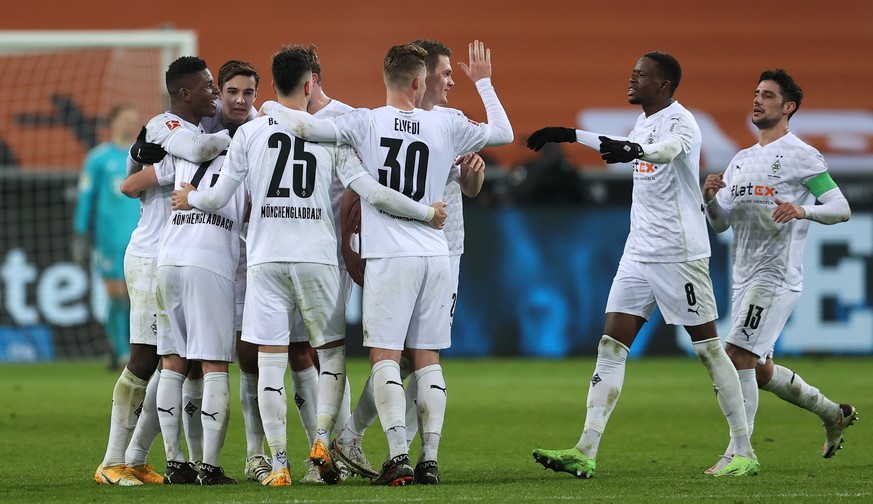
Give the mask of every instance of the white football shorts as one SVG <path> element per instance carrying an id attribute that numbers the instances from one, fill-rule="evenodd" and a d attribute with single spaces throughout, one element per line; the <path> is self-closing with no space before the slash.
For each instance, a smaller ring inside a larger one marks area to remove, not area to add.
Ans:
<path id="1" fill-rule="evenodd" d="M 450 325 L 453 324 L 459 289 L 459 278 L 461 258 L 461 254 L 449 254 L 450 264 L 450 290 L 451 294 Z"/>
<path id="2" fill-rule="evenodd" d="M 124 275 L 130 301 L 130 343 L 157 346 L 157 320 L 156 289 L 157 283 L 156 268 L 157 258 L 147 258 L 124 254 Z"/>
<path id="3" fill-rule="evenodd" d="M 673 325 L 695 326 L 715 320 L 718 316 L 709 270 L 709 258 L 704 258 L 686 262 L 670 263 L 642 263 L 622 257 L 607 300 L 606 313 L 614 312 L 635 315 L 648 320 L 657 304 L 666 323 Z"/>
<path id="4" fill-rule="evenodd" d="M 157 268 L 158 284 L 157 300 L 160 313 L 159 322 L 158 355 L 168 355 L 174 341 L 179 355 L 190 360 L 201 360 L 225 362 L 233 362 L 235 355 L 234 306 L 234 282 L 203 268 L 188 266 L 161 266 Z"/>
<path id="5" fill-rule="evenodd" d="M 253 265 L 248 268 L 247 287 L 243 319 L 243 341 L 259 345 L 286 346 L 292 341 L 305 341 L 300 339 L 292 339 L 292 327 L 295 315 L 300 312 L 305 333 L 298 328 L 294 331 L 296 336 L 307 334 L 311 346 L 316 348 L 345 338 L 345 304 L 339 296 L 339 276 L 337 266 L 317 263 L 300 263 L 282 262 Z"/>
<path id="6" fill-rule="evenodd" d="M 294 313 L 291 327 L 290 342 L 295 343 L 308 342 L 309 338 L 304 320 L 298 308 Z M 345 321 L 345 311 L 350 299 L 354 282 L 345 268 L 339 268 L 340 291 L 340 300 L 342 303 L 343 320 Z"/>
<path id="7" fill-rule="evenodd" d="M 772 355 L 775 344 L 793 310 L 799 301 L 801 292 L 789 290 L 784 287 L 771 284 L 750 283 L 742 287 L 733 289 L 732 296 L 731 328 L 725 341 L 759 356 L 759 362 L 763 364 Z"/>
<path id="8" fill-rule="evenodd" d="M 451 313 L 452 301 L 450 287 L 451 266 L 448 256 L 372 258 L 367 260 L 363 293 L 363 319 L 364 347 L 400 350 L 404 348 L 437 350 L 448 348 L 451 343 Z"/>

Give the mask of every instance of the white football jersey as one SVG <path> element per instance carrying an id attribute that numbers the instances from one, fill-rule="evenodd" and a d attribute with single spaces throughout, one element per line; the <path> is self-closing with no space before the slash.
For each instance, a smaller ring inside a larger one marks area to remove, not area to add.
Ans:
<path id="1" fill-rule="evenodd" d="M 367 170 L 383 185 L 400 192 L 414 200 L 426 205 L 442 201 L 451 167 L 455 158 L 462 153 L 480 150 L 488 140 L 486 128 L 459 115 L 418 109 L 404 111 L 388 105 L 374 110 L 358 109 L 333 119 L 337 127 L 340 142 L 352 145 L 360 152 Z M 392 216 L 362 202 L 362 258 L 448 255 L 448 249 L 445 234 L 422 222 L 409 220 Z"/>
<path id="2" fill-rule="evenodd" d="M 368 176 L 352 147 L 307 142 L 292 136 L 268 115 L 243 125 L 235 134 L 221 175 L 247 182 L 252 201 L 247 237 L 248 266 L 269 262 L 308 262 L 337 265 L 337 246 L 334 217 L 331 200 L 331 185 L 336 175 L 346 186 L 360 176 Z"/>
<path id="3" fill-rule="evenodd" d="M 335 177 L 330 189 L 331 197 L 331 201 L 334 217 L 336 236 L 338 246 L 341 241 L 341 228 L 339 224 L 340 220 L 341 206 L 343 195 L 345 190 L 345 186 L 339 178 Z M 351 106 L 337 100 L 333 99 L 323 108 L 313 114 L 313 117 L 324 118 L 333 118 L 353 110 Z M 344 270 L 345 266 L 340 247 L 337 247 L 337 258 L 339 267 Z"/>
<path id="4" fill-rule="evenodd" d="M 630 232 L 624 250 L 624 257 L 640 262 L 655 263 L 684 262 L 711 256 L 700 184 L 699 162 L 702 139 L 699 128 L 692 114 L 675 100 L 671 105 L 648 117 L 644 113 L 640 115 L 628 138 L 632 142 L 644 145 L 663 141 L 670 136 L 678 138 L 682 144 L 682 151 L 669 163 L 659 164 L 638 160 L 633 161 L 633 202 L 631 208 Z"/>
<path id="5" fill-rule="evenodd" d="M 757 144 L 738 153 L 724 172 L 723 181 L 727 185 L 716 194 L 719 204 L 730 212 L 730 224 L 733 230 L 733 284 L 736 289 L 754 281 L 783 286 L 791 290 L 801 291 L 803 277 L 802 258 L 810 220 L 793 220 L 784 224 L 776 223 L 771 216 L 776 207 L 775 198 L 801 205 L 812 205 L 817 197 L 834 187 L 827 173 L 827 166 L 823 157 L 816 149 L 803 142 L 791 132 L 779 139 L 765 146 Z M 828 182 L 824 185 L 820 184 L 821 179 Z"/>
<path id="6" fill-rule="evenodd" d="M 463 201 L 460 180 L 461 173 L 460 166 L 453 164 L 445 190 L 443 200 L 447 205 L 445 209 L 447 216 L 443 230 L 445 234 L 450 255 L 461 255 L 464 251 L 464 240 L 465 236 L 464 232 Z M 445 107 L 435 106 L 433 110 L 456 114 L 467 119 L 460 110 Z"/>
<path id="7" fill-rule="evenodd" d="M 141 200 L 140 217 L 137 227 L 133 232 L 126 253 L 139 257 L 145 257 L 154 258 L 158 256 L 158 244 L 171 211 L 170 197 L 173 189 L 172 182 L 174 181 L 175 163 L 173 156 L 167 155 L 162 161 L 154 165 L 155 171 L 159 185 L 142 191 Z M 146 140 L 153 143 L 158 143 L 165 147 L 177 132 L 186 129 L 196 133 L 204 133 L 201 127 L 188 122 L 176 115 L 169 112 L 164 112 L 151 119 L 146 126 Z"/>
<path id="8" fill-rule="evenodd" d="M 166 225 L 159 245 L 158 266 L 195 266 L 208 270 L 233 282 L 235 280 L 239 257 L 239 238 L 248 204 L 246 185 L 241 183 L 227 205 L 213 212 L 205 212 L 198 209 L 172 211 L 170 218 Z M 198 164 L 186 160 L 176 159 L 175 188 L 180 188 L 180 182 L 186 182 L 197 188 L 204 189 L 215 184 L 227 155 L 223 152 L 213 160 Z"/>

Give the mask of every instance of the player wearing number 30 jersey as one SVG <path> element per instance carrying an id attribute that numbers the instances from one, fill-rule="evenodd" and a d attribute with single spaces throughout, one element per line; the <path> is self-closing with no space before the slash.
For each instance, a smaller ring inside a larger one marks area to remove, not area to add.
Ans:
<path id="1" fill-rule="evenodd" d="M 373 484 L 404 485 L 413 479 L 413 471 L 409 463 L 405 424 L 405 399 L 399 371 L 400 353 L 406 346 L 419 383 L 418 408 L 427 413 L 422 419 L 423 456 L 420 469 L 429 468 L 436 476 L 436 456 L 445 410 L 447 394 L 438 352 L 450 345 L 450 268 L 445 234 L 413 222 L 390 216 L 365 203 L 362 207 L 362 257 L 366 258 L 363 308 L 364 344 L 371 348 L 372 380 L 378 413 L 388 439 L 390 458 Z M 359 109 L 330 120 L 319 121 L 268 102 L 263 108 L 289 129 L 313 141 L 330 141 L 353 145 L 360 152 L 367 169 L 381 184 L 401 192 L 412 200 L 430 204 L 442 199 L 453 162 L 458 155 L 480 149 L 486 145 L 502 145 L 513 141 L 511 126 L 490 82 L 491 71 L 490 54 L 479 41 L 470 44 L 470 65 L 461 66 L 482 94 L 490 124 L 475 123 L 459 115 L 418 109 L 426 89 L 426 51 L 414 44 L 391 47 L 384 60 L 383 73 L 387 91 L 387 106 L 373 110 Z"/>
<path id="2" fill-rule="evenodd" d="M 290 484 L 287 460 L 285 422 L 287 402 L 279 391 L 283 389 L 291 320 L 298 308 L 303 316 L 310 342 L 318 351 L 323 379 L 319 380 L 316 428 L 317 434 L 310 455 L 326 483 L 339 482 L 339 471 L 327 447 L 343 394 L 345 382 L 344 338 L 345 334 L 344 303 L 340 295 L 335 226 L 330 190 L 334 175 L 372 204 L 384 210 L 415 221 L 432 220 L 437 210 L 409 199 L 377 183 L 363 168 L 351 147 L 308 143 L 290 134 L 271 117 L 261 117 L 239 129 L 229 149 L 227 160 L 215 188 L 186 194 L 188 186 L 174 196 L 174 207 L 179 199 L 205 210 L 223 207 L 235 189 L 245 181 L 250 189 L 253 201 L 248 234 L 248 285 L 243 321 L 243 340 L 259 345 L 259 401 L 266 436 L 273 455 L 273 471 L 263 484 L 277 486 Z M 273 57 L 273 76 L 277 94 L 283 105 L 305 113 L 312 85 L 309 57 L 298 52 L 283 49 Z"/>

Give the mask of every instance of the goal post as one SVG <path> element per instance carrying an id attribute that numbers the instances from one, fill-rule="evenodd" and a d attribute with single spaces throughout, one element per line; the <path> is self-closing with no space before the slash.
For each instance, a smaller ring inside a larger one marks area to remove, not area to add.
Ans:
<path id="1" fill-rule="evenodd" d="M 106 351 L 102 322 L 106 312 L 104 287 L 91 270 L 72 263 L 71 245 L 74 211 L 77 199 L 77 180 L 86 152 L 107 138 L 106 117 L 111 108 L 123 102 L 135 105 L 144 121 L 166 109 L 168 103 L 164 75 L 169 64 L 180 55 L 197 55 L 197 35 L 191 30 L 79 30 L 75 31 L 0 31 L 0 362 L 101 357 Z"/>

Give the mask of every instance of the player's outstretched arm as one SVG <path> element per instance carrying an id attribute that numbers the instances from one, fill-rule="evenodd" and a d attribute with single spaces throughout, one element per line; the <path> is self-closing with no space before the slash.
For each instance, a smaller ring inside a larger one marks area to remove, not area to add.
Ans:
<path id="1" fill-rule="evenodd" d="M 179 190 L 174 190 L 171 199 L 173 210 L 188 210 L 195 207 L 204 211 L 214 211 L 226 206 L 241 183 L 241 181 L 226 175 L 220 175 L 215 185 L 203 191 L 199 191 L 193 186 L 186 182 L 181 182 Z"/>
<path id="2" fill-rule="evenodd" d="M 469 44 L 469 65 L 462 62 L 458 63 L 461 69 L 476 86 L 486 110 L 487 123 L 491 129 L 489 138 L 484 145 L 488 146 L 496 146 L 505 145 L 512 142 L 514 137 L 511 125 L 504 109 L 497 96 L 491 81 L 492 70 L 490 49 L 485 48 L 484 43 L 477 40 Z"/>
<path id="3" fill-rule="evenodd" d="M 334 124 L 330 120 L 316 118 L 303 111 L 290 109 L 274 101 L 266 101 L 261 106 L 260 115 L 268 115 L 295 137 L 314 142 L 337 142 L 339 136 Z"/>
<path id="4" fill-rule="evenodd" d="M 171 155 L 196 163 L 200 163 L 214 159 L 227 149 L 232 139 L 226 130 L 210 134 L 193 132 L 185 129 L 181 129 L 170 137 L 162 147 Z"/>

